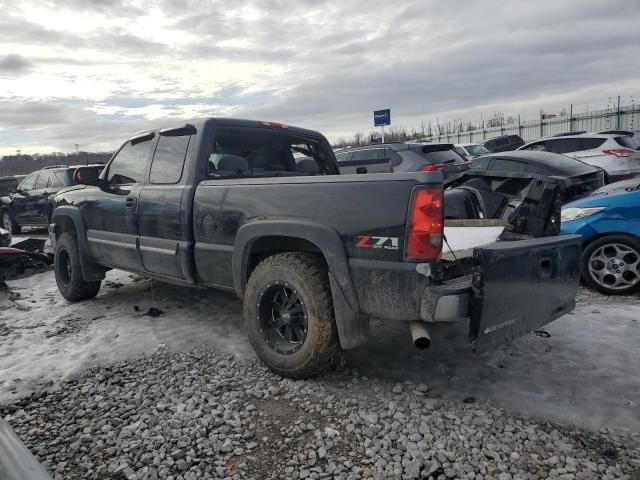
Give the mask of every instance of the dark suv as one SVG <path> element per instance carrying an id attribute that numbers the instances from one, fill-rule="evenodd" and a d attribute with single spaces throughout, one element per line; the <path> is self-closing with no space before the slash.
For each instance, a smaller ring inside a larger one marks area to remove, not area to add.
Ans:
<path id="1" fill-rule="evenodd" d="M 23 179 L 16 188 L 7 195 L 0 197 L 0 215 L 3 228 L 15 234 L 20 233 L 22 226 L 47 226 L 50 222 L 53 205 L 52 199 L 55 194 L 64 189 L 76 184 L 73 177 L 77 166 L 66 166 L 62 165 L 48 167 L 30 174 Z M 105 166 L 101 164 L 90 165 L 101 171 Z"/>
<path id="2" fill-rule="evenodd" d="M 341 174 L 358 173 L 379 173 L 429 171 L 442 171 L 445 178 L 469 169 L 465 159 L 456 152 L 452 144 L 425 143 L 389 143 L 354 148 L 344 151 L 337 152 L 336 156 Z"/>
<path id="3" fill-rule="evenodd" d="M 484 142 L 483 144 L 491 153 L 495 153 L 499 152 L 516 150 L 517 149 L 525 144 L 524 140 L 518 135 L 506 135 L 493 138 Z"/>

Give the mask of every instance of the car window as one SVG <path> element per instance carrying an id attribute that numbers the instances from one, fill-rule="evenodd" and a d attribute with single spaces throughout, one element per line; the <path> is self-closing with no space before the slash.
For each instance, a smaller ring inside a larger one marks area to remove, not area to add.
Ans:
<path id="1" fill-rule="evenodd" d="M 329 161 L 331 157 L 328 145 L 318 139 L 279 130 L 256 127 L 221 127 L 216 130 L 212 149 L 208 163 L 208 175 L 213 176 L 254 176 L 261 177 L 278 176 L 309 175 L 332 170 Z"/>
<path id="2" fill-rule="evenodd" d="M 545 151 L 545 146 L 546 142 L 538 142 L 530 144 L 523 148 L 523 150 L 538 151 Z"/>
<path id="3" fill-rule="evenodd" d="M 602 145 L 606 140 L 606 138 L 581 138 L 581 150 L 585 150 L 596 149 Z"/>
<path id="4" fill-rule="evenodd" d="M 393 166 L 397 166 L 401 164 L 402 163 L 402 159 L 400 155 L 398 153 L 393 150 L 389 148 L 385 148 L 384 154 L 385 158 L 389 158 L 390 159 Z"/>
<path id="5" fill-rule="evenodd" d="M 340 152 L 342 153 L 338 153 L 335 155 L 338 162 L 341 162 L 348 161 L 352 152 Z"/>
<path id="6" fill-rule="evenodd" d="M 48 186 L 47 185 L 50 180 L 49 174 L 47 173 L 40 173 L 36 182 L 35 189 L 38 190 L 44 189 Z"/>
<path id="7" fill-rule="evenodd" d="M 459 155 L 463 156 L 467 155 L 467 153 L 464 148 L 455 146 L 454 149 Z"/>
<path id="8" fill-rule="evenodd" d="M 380 147 L 375 149 L 368 149 L 356 151 L 354 153 L 352 159 L 354 161 L 371 160 L 379 158 L 379 155 L 384 151 Z"/>
<path id="9" fill-rule="evenodd" d="M 564 139 L 558 139 L 550 141 L 551 143 L 551 147 L 549 151 L 556 153 L 561 154 L 579 151 L 583 149 L 580 138 L 566 138 Z"/>
<path id="10" fill-rule="evenodd" d="M 183 169 L 189 143 L 191 136 L 186 135 L 178 136 L 172 136 L 160 135 L 154 155 L 150 171 L 150 183 L 155 184 L 173 184 L 179 182 L 182 176 Z"/>
<path id="11" fill-rule="evenodd" d="M 412 151 L 418 153 L 432 164 L 449 164 L 453 165 L 466 163 L 465 159 L 456 152 L 450 144 L 445 144 L 443 145 L 425 145 L 418 148 L 412 148 Z"/>
<path id="12" fill-rule="evenodd" d="M 476 159 L 471 162 L 470 168 L 476 170 L 487 170 L 492 159 L 490 158 L 478 158 L 480 159 Z"/>
<path id="13" fill-rule="evenodd" d="M 135 139 L 126 143 L 123 148 L 119 151 L 109 165 L 108 175 L 107 179 L 109 183 L 119 185 L 138 183 L 142 183 L 144 178 L 144 174 L 151 144 L 153 137 L 143 137 L 143 139 Z"/>
<path id="14" fill-rule="evenodd" d="M 523 173 L 528 171 L 528 166 L 526 163 L 513 160 L 503 159 L 499 158 L 495 158 L 491 166 L 492 171 L 510 172 L 517 173 Z"/>
<path id="15" fill-rule="evenodd" d="M 464 147 L 469 153 L 471 155 L 482 155 L 490 153 L 484 146 L 480 145 L 466 145 L 468 146 Z"/>
<path id="16" fill-rule="evenodd" d="M 74 184 L 73 180 L 73 176 L 74 170 L 69 169 L 67 170 L 63 170 L 54 172 L 54 177 L 55 179 L 54 184 L 57 186 L 70 186 Z"/>
<path id="17" fill-rule="evenodd" d="M 28 191 L 33 190 L 36 184 L 37 179 L 38 175 L 37 173 L 34 173 L 25 178 L 21 183 L 18 188 L 22 191 Z"/>
<path id="18" fill-rule="evenodd" d="M 637 149 L 638 147 L 637 143 L 630 137 L 626 136 L 622 136 L 620 137 L 616 137 L 615 140 L 618 144 L 624 147 L 632 149 Z"/>

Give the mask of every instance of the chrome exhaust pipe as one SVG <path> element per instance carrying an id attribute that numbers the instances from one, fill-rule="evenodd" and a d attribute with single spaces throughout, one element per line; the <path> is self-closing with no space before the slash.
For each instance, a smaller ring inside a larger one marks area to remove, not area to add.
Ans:
<path id="1" fill-rule="evenodd" d="M 413 342 L 414 346 L 419 349 L 423 350 L 429 348 L 431 344 L 431 340 L 429 332 L 423 322 L 419 321 L 412 321 L 410 325 L 410 329 Z"/>

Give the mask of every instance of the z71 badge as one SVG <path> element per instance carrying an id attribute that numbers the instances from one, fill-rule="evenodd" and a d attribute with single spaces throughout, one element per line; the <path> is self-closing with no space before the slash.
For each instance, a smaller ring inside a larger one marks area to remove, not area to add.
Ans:
<path id="1" fill-rule="evenodd" d="M 399 237 L 386 237 L 378 236 L 362 235 L 358 235 L 357 238 L 356 247 L 363 248 L 385 249 L 390 250 L 399 250 Z"/>

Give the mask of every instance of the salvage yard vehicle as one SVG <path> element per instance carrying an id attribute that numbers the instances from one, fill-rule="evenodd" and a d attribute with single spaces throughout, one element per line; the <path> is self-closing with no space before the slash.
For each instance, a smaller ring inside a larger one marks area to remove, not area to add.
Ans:
<path id="1" fill-rule="evenodd" d="M 636 150 L 637 147 L 634 140 L 625 135 L 605 134 L 582 134 L 569 136 L 548 138 L 529 143 L 518 149 L 520 151 L 543 151 L 566 155 L 605 170 L 607 174 L 607 183 L 610 183 L 631 178 L 640 175 L 640 151 Z"/>
<path id="2" fill-rule="evenodd" d="M 75 184 L 73 174 L 77 167 L 60 165 L 61 166 L 50 166 L 32 173 L 22 180 L 15 190 L 11 191 L 5 196 L 0 197 L 0 216 L 3 228 L 10 231 L 14 234 L 20 233 L 23 226 L 38 226 L 45 227 L 49 225 L 53 208 L 53 196 L 60 191 Z M 88 166 L 100 172 L 104 165 L 96 164 Z"/>
<path id="3" fill-rule="evenodd" d="M 24 177 L 24 175 L 14 175 L 10 176 L 0 177 L 0 196 L 4 196 L 9 194 L 10 192 L 15 190 Z"/>
<path id="4" fill-rule="evenodd" d="M 512 151 L 483 156 L 475 159 L 470 168 L 475 172 L 498 172 L 529 173 L 565 179 L 566 183 L 562 199 L 563 203 L 575 200 L 587 196 L 603 186 L 605 182 L 605 174 L 603 170 L 567 156 L 547 152 L 525 151 Z"/>
<path id="5" fill-rule="evenodd" d="M 340 176 L 336 159 L 326 139 L 317 132 L 269 122 L 209 118 L 171 127 L 142 132 L 125 141 L 99 177 L 94 169 L 78 168 L 74 176 L 82 184 L 59 193 L 49 232 L 55 255 L 55 278 L 61 295 L 72 302 L 95 297 L 108 269 L 118 268 L 176 284 L 209 287 L 236 292 L 243 301 L 247 333 L 258 356 L 273 371 L 285 377 L 303 378 L 323 372 L 341 359 L 341 351 L 366 343 L 370 317 L 410 323 L 415 346 L 427 347 L 430 342 L 427 327 L 442 322 L 467 322 L 473 349 L 489 349 L 540 327 L 574 309 L 581 249 L 580 236 L 530 238 L 556 233 L 560 207 L 553 185 L 529 177 L 527 190 L 510 209 L 512 235 L 526 240 L 501 242 L 472 249 L 465 266 L 441 259 L 444 224 L 443 176 L 441 171 Z M 487 192 L 498 199 L 501 193 Z"/>
<path id="6" fill-rule="evenodd" d="M 566 234 L 580 234 L 584 242 L 584 250 L 582 258 L 582 277 L 589 286 L 605 294 L 628 294 L 640 288 L 640 190 L 636 189 L 628 191 L 621 189 L 600 192 L 591 196 L 564 206 L 562 210 L 561 233 Z"/>
<path id="7" fill-rule="evenodd" d="M 388 143 L 357 147 L 335 154 L 341 174 L 356 173 L 409 172 L 422 171 L 441 171 L 445 178 L 459 173 L 468 169 L 464 158 L 455 151 L 453 144 L 431 143 L 426 144 L 414 143 Z"/>

